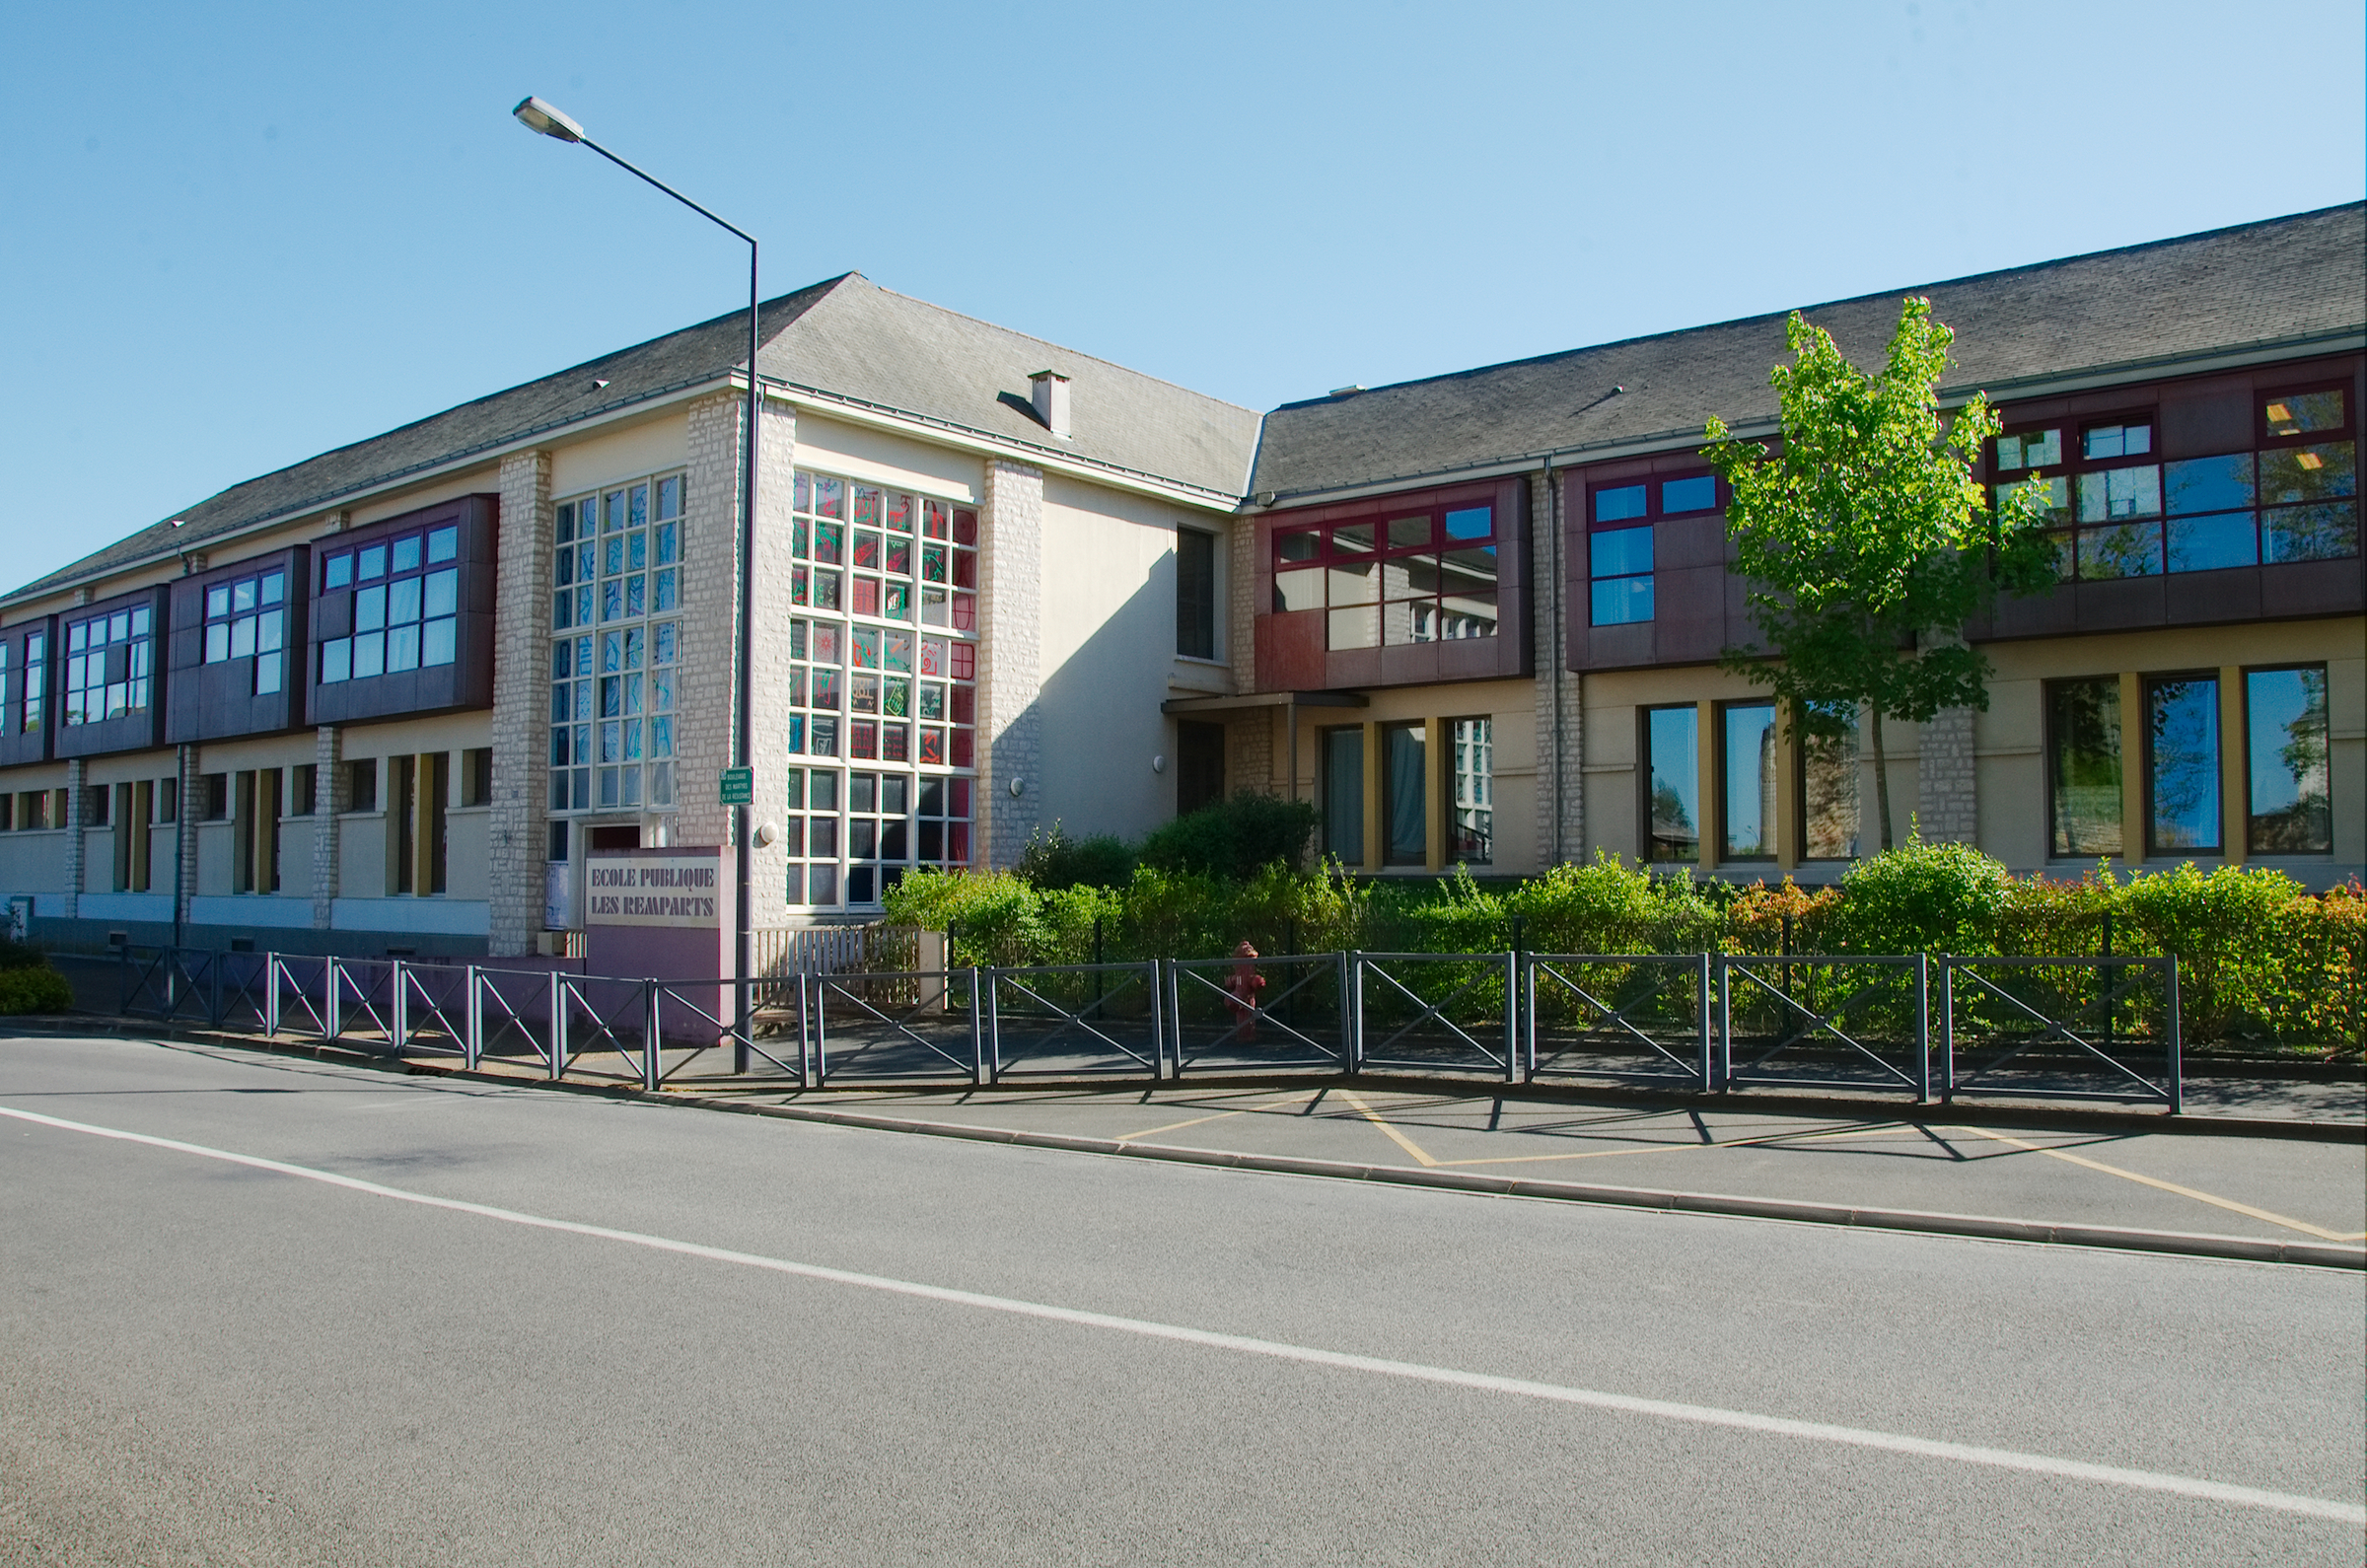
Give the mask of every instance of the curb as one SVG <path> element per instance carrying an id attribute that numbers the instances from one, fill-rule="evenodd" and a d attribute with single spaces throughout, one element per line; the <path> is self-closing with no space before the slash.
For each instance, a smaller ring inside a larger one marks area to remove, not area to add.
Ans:
<path id="1" fill-rule="evenodd" d="M 705 1099 L 679 1092 L 654 1095 L 627 1089 L 629 1098 L 734 1112 L 864 1129 L 1113 1157 L 1665 1212 L 1759 1218 L 1831 1226 L 2367 1271 L 2367 1249 L 2336 1245 L 2044 1222 L 1939 1212 L 1861 1207 L 1719 1194 L 1506 1177 L 1293 1157 L 1270 1156 L 897 1118 L 803 1106 L 764 1106 Z"/>
<path id="2" fill-rule="evenodd" d="M 337 1049 L 298 1048 L 206 1032 L 146 1030 L 137 1034 L 366 1066 L 379 1070 L 513 1088 L 542 1089 L 858 1129 L 1129 1159 L 1662 1212 L 1756 1218 L 1847 1228 L 2367 1271 L 2367 1247 L 2014 1219 L 1503 1176 L 1176 1146 L 911 1119 L 810 1106 L 753 1105 L 675 1091 L 651 1093 L 632 1085 L 552 1083 Z M 2252 1122 L 2252 1135 L 2292 1136 L 2291 1128 L 2347 1130 L 2321 1123 Z M 102 1032 L 63 1029 L 39 1032 L 65 1036 Z M 2163 1118 L 2145 1117 L 2146 1124 L 2159 1129 Z M 1818 1103 L 1794 1100 L 1795 1109 Z"/>

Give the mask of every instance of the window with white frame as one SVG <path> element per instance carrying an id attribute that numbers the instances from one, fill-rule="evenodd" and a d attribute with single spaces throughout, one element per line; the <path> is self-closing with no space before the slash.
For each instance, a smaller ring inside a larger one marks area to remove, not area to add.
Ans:
<path id="1" fill-rule="evenodd" d="M 794 476 L 786 741 L 792 763 L 787 802 L 788 902 L 813 907 L 874 904 L 912 867 L 968 864 L 975 751 L 978 519 L 967 505 L 801 468 Z"/>
<path id="2" fill-rule="evenodd" d="M 671 810 L 677 802 L 674 772 L 677 677 L 681 653 L 680 609 L 684 478 L 679 473 L 641 478 L 558 503 L 555 518 L 550 682 L 549 809 L 555 814 L 641 808 Z"/>

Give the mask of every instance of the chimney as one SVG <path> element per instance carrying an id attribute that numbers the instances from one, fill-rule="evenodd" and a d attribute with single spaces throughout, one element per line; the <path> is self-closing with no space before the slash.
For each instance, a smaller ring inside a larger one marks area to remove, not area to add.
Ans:
<path id="1" fill-rule="evenodd" d="M 1070 438 L 1069 392 L 1069 378 L 1048 369 L 1031 374 L 1033 407 L 1037 417 L 1054 437 L 1064 440 Z"/>

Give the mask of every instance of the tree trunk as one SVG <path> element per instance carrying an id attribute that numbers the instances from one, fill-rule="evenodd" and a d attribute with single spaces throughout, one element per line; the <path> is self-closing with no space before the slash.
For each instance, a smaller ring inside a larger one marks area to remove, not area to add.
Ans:
<path id="1" fill-rule="evenodd" d="M 1879 705 L 1869 704 L 1871 734 L 1876 769 L 1876 791 L 1880 823 L 1881 850 L 1887 852 L 1893 848 L 1892 819 L 1882 715 Z"/>

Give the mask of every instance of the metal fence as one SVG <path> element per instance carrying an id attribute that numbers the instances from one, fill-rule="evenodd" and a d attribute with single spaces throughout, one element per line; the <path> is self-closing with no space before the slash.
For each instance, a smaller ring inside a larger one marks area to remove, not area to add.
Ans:
<path id="1" fill-rule="evenodd" d="M 1034 1079 L 1161 1081 L 1229 1072 L 1387 1073 L 1512 1082 L 1604 1080 L 1698 1093 L 1760 1087 L 1897 1095 L 1924 1102 L 1975 1096 L 2135 1102 L 2183 1109 L 2179 976 L 2175 958 L 1348 953 L 1087 964 L 781 973 L 753 978 L 669 981 L 415 961 L 126 949 L 115 959 L 115 1009 L 124 1016 L 490 1068 L 656 1089 L 696 1076 L 797 1089 L 865 1084 L 987 1084 Z M 92 1001 L 105 968 L 78 967 L 86 1006 Z"/>

